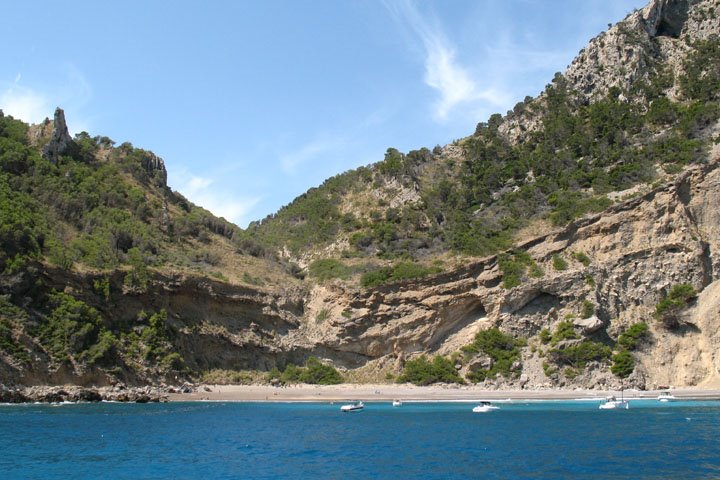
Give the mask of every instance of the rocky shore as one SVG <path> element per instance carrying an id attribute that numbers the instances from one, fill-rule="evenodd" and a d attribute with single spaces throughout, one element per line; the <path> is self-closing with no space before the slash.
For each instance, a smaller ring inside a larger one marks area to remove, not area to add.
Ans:
<path id="1" fill-rule="evenodd" d="M 30 403 L 97 402 L 106 401 L 130 403 L 150 403 L 167 402 L 169 394 L 190 393 L 195 391 L 193 386 L 185 385 L 179 387 L 161 386 L 127 387 L 121 384 L 107 387 L 53 386 L 10 387 L 0 384 L 0 403 Z"/>

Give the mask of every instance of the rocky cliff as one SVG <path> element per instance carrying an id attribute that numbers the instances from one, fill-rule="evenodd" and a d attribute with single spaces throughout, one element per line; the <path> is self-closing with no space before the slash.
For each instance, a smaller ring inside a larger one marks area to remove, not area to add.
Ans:
<path id="1" fill-rule="evenodd" d="M 720 385 L 718 350 L 720 315 L 719 235 L 720 159 L 716 148 L 712 162 L 688 170 L 675 179 L 614 206 L 603 213 L 586 217 L 552 233 L 528 240 L 517 247 L 526 249 L 545 274 L 513 288 L 504 289 L 497 256 L 489 257 L 458 270 L 419 281 L 390 286 L 369 291 L 345 288 L 340 284 L 316 287 L 310 298 L 304 324 L 292 335 L 297 343 L 319 347 L 350 368 L 368 363 L 397 372 L 404 359 L 415 353 L 451 354 L 471 342 L 478 331 L 492 327 L 532 340 L 524 350 L 516 379 L 488 380 L 488 386 L 619 386 L 619 382 L 601 362 L 570 379 L 558 372 L 547 376 L 542 367 L 544 359 L 538 335 L 544 328 L 551 330 L 564 320 L 571 319 L 584 338 L 611 343 L 632 324 L 642 321 L 649 323 L 651 333 L 639 355 L 639 364 L 625 385 L 648 388 L 660 385 Z M 656 306 L 673 285 L 690 283 L 701 295 L 685 313 L 681 329 L 669 331 L 653 318 Z M 594 315 L 580 319 L 584 301 L 594 304 Z M 556 256 L 567 259 L 568 267 L 560 271 L 552 266 Z M 582 263 L 574 258 L 582 251 L 589 260 Z M 322 310 L 330 313 L 323 322 L 316 321 Z"/>

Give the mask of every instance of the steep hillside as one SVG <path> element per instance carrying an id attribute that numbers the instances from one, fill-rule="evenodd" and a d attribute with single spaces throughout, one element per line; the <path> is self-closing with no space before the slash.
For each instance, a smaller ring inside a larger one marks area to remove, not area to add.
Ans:
<path id="1" fill-rule="evenodd" d="M 181 316 L 200 330 L 200 324 L 207 320 L 207 329 L 214 329 L 215 319 L 203 317 L 202 298 L 213 298 L 214 290 L 229 289 L 228 299 L 210 308 L 235 312 L 249 320 L 233 320 L 235 324 L 251 323 L 252 318 L 273 317 L 269 305 L 280 292 L 294 289 L 299 283 L 260 246 L 238 238 L 239 228 L 192 204 L 167 187 L 164 162 L 154 154 L 125 143 L 116 147 L 108 137 L 91 137 L 84 132 L 71 139 L 62 110 L 56 110 L 54 119 L 31 127 L 0 113 L 0 374 L 5 381 L 52 382 L 89 378 L 103 384 L 115 376 L 137 382 L 206 369 L 214 360 L 204 360 L 210 353 L 201 340 L 185 341 Z M 186 304 L 174 310 L 174 301 Z M 186 294 L 197 301 L 181 299 Z"/>
<path id="2" fill-rule="evenodd" d="M 498 114 L 479 124 L 474 134 L 451 145 L 402 153 L 391 148 L 380 163 L 338 175 L 298 198 L 277 213 L 248 228 L 247 235 L 308 267 L 314 259 L 335 258 L 347 267 L 335 266 L 341 278 L 406 261 L 417 261 L 428 267 L 442 267 L 456 255 L 482 257 L 510 247 L 514 242 L 565 224 L 584 213 L 602 211 L 622 196 L 646 189 L 681 171 L 685 165 L 705 161 L 708 149 L 718 137 L 716 122 L 720 114 L 717 89 L 718 19 L 720 8 L 716 2 L 656 1 L 590 41 L 563 75 L 558 73 L 539 98 L 526 98 L 503 117 Z"/>

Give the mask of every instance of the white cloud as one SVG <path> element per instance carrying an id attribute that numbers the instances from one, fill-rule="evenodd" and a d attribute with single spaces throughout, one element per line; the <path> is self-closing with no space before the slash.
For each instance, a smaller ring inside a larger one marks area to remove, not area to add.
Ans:
<path id="1" fill-rule="evenodd" d="M 210 186 L 215 181 L 208 178 L 193 176 L 187 183 L 187 194 L 193 194 L 200 191 L 204 190 Z"/>
<path id="2" fill-rule="evenodd" d="M 0 96 L 0 108 L 6 114 L 30 123 L 40 123 L 47 117 L 52 114 L 51 108 L 48 99 L 43 95 L 28 88 L 15 84 L 3 92 Z"/>
<path id="3" fill-rule="evenodd" d="M 433 17 L 424 18 L 418 11 L 410 0 L 405 0 L 398 2 L 385 2 L 385 6 L 400 23 L 410 28 L 412 32 L 422 43 L 425 59 L 425 71 L 424 80 L 427 85 L 438 91 L 439 97 L 434 106 L 434 115 L 437 120 L 442 121 L 446 120 L 450 113 L 458 107 L 463 105 L 468 106 L 484 103 L 494 105 L 500 105 L 507 100 L 507 95 L 495 88 L 480 88 L 475 80 L 466 68 L 457 61 L 455 49 L 445 36 L 442 30 Z"/>

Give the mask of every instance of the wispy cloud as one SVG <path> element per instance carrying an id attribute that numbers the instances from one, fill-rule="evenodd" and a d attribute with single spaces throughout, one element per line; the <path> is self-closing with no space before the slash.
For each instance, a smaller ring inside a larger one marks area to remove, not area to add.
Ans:
<path id="1" fill-rule="evenodd" d="M 280 165 L 283 172 L 290 175 L 296 173 L 298 168 L 310 162 L 331 152 L 336 152 L 342 150 L 346 143 L 343 139 L 338 137 L 332 138 L 323 135 L 309 142 L 294 148 L 280 155 Z"/>
<path id="2" fill-rule="evenodd" d="M 444 121 L 453 110 L 463 105 L 470 106 L 481 102 L 492 105 L 501 105 L 506 99 L 506 95 L 499 90 L 487 87 L 481 88 L 465 66 L 457 60 L 455 48 L 446 37 L 441 27 L 433 16 L 422 16 L 411 0 L 404 0 L 396 2 L 383 2 L 386 7 L 397 21 L 410 29 L 414 37 L 420 40 L 425 58 L 425 71 L 424 80 L 426 84 L 439 92 L 439 97 L 434 106 L 434 115 L 437 120 Z"/>

